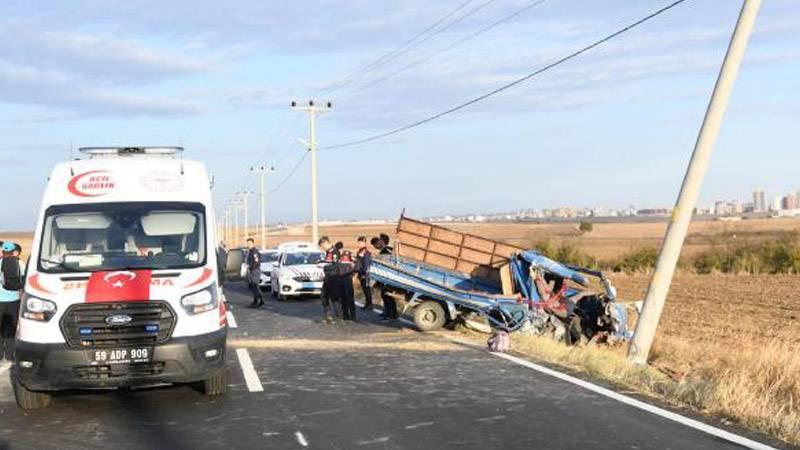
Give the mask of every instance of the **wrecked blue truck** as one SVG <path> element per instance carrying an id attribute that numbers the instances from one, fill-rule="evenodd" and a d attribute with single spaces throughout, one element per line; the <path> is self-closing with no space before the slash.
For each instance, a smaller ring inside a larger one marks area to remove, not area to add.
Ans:
<path id="1" fill-rule="evenodd" d="M 526 250 L 488 240 L 407 218 L 401 217 L 398 227 L 395 255 L 387 255 L 375 258 L 370 268 L 369 277 L 384 294 L 396 296 L 404 304 L 403 311 L 413 317 L 415 325 L 422 331 L 432 331 L 457 322 L 465 322 L 482 328 L 510 332 L 519 331 L 552 336 L 569 344 L 584 342 L 614 342 L 630 338 L 627 307 L 616 302 L 616 289 L 602 272 L 557 262 L 533 250 Z"/>

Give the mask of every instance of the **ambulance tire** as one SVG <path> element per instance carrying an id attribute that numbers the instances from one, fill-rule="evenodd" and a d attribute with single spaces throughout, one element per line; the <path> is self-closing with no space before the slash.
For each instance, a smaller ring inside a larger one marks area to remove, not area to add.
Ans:
<path id="1" fill-rule="evenodd" d="M 227 389 L 227 380 L 225 367 L 211 374 L 208 378 L 201 382 L 201 390 L 204 395 L 209 396 L 216 396 L 225 394 Z"/>
<path id="2" fill-rule="evenodd" d="M 441 304 L 435 301 L 431 301 L 429 300 L 422 303 L 414 308 L 414 323 L 420 330 L 424 332 L 437 330 L 441 328 L 445 325 L 447 319 L 445 311 Z"/>
<path id="3" fill-rule="evenodd" d="M 40 392 L 30 391 L 17 381 L 13 379 L 13 389 L 16 401 L 20 408 L 27 411 L 32 410 L 43 409 L 49 406 L 52 397 L 48 393 Z"/>

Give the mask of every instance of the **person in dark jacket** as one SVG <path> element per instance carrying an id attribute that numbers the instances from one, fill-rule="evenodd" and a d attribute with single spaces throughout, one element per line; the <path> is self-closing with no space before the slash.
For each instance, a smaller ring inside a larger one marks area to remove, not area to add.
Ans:
<path id="1" fill-rule="evenodd" d="M 20 262 L 19 257 L 22 248 L 13 242 L 5 241 L 2 245 L 2 258 L 0 258 L 0 271 L 2 275 L 2 284 L 0 284 L 0 360 L 13 361 L 16 328 L 18 320 L 23 279 L 25 271 L 24 264 Z"/>
<path id="2" fill-rule="evenodd" d="M 380 289 L 384 310 L 380 320 L 387 321 L 397 320 L 399 317 L 396 301 L 387 291 L 385 285 L 381 284 Z M 380 255 L 393 255 L 393 248 L 388 244 L 390 243 L 388 235 L 382 233 L 379 237 L 371 238 L 371 245 L 377 250 Z"/>
<path id="3" fill-rule="evenodd" d="M 264 305 L 263 296 L 259 286 L 261 274 L 261 256 L 259 250 L 255 245 L 255 241 L 251 238 L 247 238 L 247 242 L 248 250 L 245 261 L 247 268 L 247 278 L 248 286 L 253 295 L 253 301 L 249 307 L 253 308 L 257 308 Z"/>
<path id="4" fill-rule="evenodd" d="M 341 307 L 343 320 L 356 321 L 356 313 L 353 284 L 353 275 L 355 272 L 355 264 L 350 251 L 343 250 L 337 266 L 337 287 L 339 291 L 338 297 Z"/>
<path id="5" fill-rule="evenodd" d="M 360 236 L 358 239 L 358 243 L 359 247 L 356 256 L 356 271 L 365 301 L 363 308 L 365 310 L 371 310 L 373 305 L 372 298 L 372 292 L 369 283 L 369 279 L 368 275 L 369 269 L 372 263 L 372 255 L 368 248 L 366 236 Z"/>
<path id="6" fill-rule="evenodd" d="M 329 323 L 333 322 L 334 316 L 337 316 L 335 297 L 336 295 L 335 290 L 336 266 L 340 256 L 336 248 L 331 244 L 330 240 L 326 235 L 318 240 L 319 249 L 325 253 L 325 259 L 320 262 L 324 275 L 321 293 L 321 299 L 325 322 Z"/>

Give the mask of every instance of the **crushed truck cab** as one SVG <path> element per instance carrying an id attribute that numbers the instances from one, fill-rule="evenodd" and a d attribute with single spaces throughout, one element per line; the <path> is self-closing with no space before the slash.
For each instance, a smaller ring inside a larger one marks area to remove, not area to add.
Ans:
<path id="1" fill-rule="evenodd" d="M 203 163 L 182 159 L 181 148 L 95 148 L 81 149 L 85 158 L 58 164 L 53 170 L 43 197 L 22 299 L 12 380 L 18 404 L 27 410 L 48 405 L 50 392 L 71 389 L 96 389 L 161 385 L 168 383 L 196 383 L 205 394 L 216 395 L 226 391 L 224 364 L 227 324 L 215 249 L 215 223 L 210 178 Z"/>

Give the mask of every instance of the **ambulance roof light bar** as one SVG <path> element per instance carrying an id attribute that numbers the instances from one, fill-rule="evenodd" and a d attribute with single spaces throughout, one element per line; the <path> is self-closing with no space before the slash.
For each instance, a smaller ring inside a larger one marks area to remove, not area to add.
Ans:
<path id="1" fill-rule="evenodd" d="M 119 156 L 142 155 L 155 155 L 172 156 L 182 154 L 185 148 L 178 146 L 162 146 L 160 147 L 82 147 L 78 149 L 81 153 L 92 157 L 97 156 Z"/>

